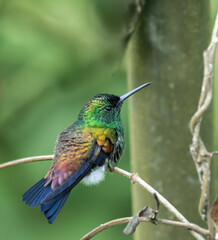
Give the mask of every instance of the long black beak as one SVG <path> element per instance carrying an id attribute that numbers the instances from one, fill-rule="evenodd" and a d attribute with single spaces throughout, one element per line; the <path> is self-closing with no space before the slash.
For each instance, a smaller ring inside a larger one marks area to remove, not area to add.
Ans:
<path id="1" fill-rule="evenodd" d="M 132 95 L 143 88 L 151 84 L 153 82 L 149 82 L 147 83 L 146 83 L 142 85 L 127 93 L 121 96 L 119 101 L 118 104 L 119 105 L 120 104 L 126 99 L 130 96 Z"/>

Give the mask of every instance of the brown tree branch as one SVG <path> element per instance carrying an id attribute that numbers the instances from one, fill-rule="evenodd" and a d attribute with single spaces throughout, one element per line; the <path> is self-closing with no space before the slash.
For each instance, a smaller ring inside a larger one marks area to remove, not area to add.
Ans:
<path id="1" fill-rule="evenodd" d="M 197 110 L 191 119 L 190 124 L 190 130 L 192 134 L 192 143 L 190 146 L 190 151 L 192 155 L 193 160 L 195 164 L 201 186 L 201 195 L 199 203 L 199 211 L 202 218 L 206 220 L 211 233 L 210 238 L 215 240 L 215 230 L 211 216 L 210 211 L 210 196 L 209 192 L 210 178 L 210 169 L 211 157 L 218 153 L 216 152 L 209 153 L 205 146 L 205 145 L 200 136 L 200 132 L 201 122 L 203 114 L 208 108 L 211 102 L 213 95 L 214 75 L 215 61 L 216 45 L 218 41 L 218 13 L 217 13 L 210 44 L 203 54 L 204 60 L 204 74 L 201 92 Z"/>
<path id="2" fill-rule="evenodd" d="M 205 235 L 209 235 L 209 230 L 202 228 L 197 225 L 193 223 L 185 223 L 177 221 L 175 221 L 164 219 L 157 219 L 157 223 L 161 223 L 163 224 L 176 226 L 185 227 L 188 229 L 192 230 L 200 234 Z"/>
<path id="3" fill-rule="evenodd" d="M 110 221 L 100 225 L 100 226 L 94 229 L 80 239 L 81 240 L 86 240 L 90 239 L 102 231 L 107 229 L 108 228 L 118 225 L 130 222 L 132 218 L 133 217 L 124 217 L 126 218 L 121 218 Z"/>
<path id="4" fill-rule="evenodd" d="M 215 151 L 210 153 L 212 158 L 214 155 L 218 155 L 218 151 Z"/>
<path id="5" fill-rule="evenodd" d="M 173 205 L 165 198 L 147 183 L 139 177 L 137 173 L 130 173 L 124 170 L 117 167 L 114 167 L 112 170 L 130 179 L 133 184 L 135 184 L 135 183 L 153 195 L 153 197 L 155 193 L 160 203 L 170 212 L 179 220 L 184 223 L 189 223 L 189 222 Z M 204 239 L 202 236 L 195 232 L 191 230 L 191 234 L 197 239 L 201 240 Z"/>
<path id="6" fill-rule="evenodd" d="M 53 160 L 53 157 L 55 156 L 51 155 L 45 155 L 43 156 L 39 156 L 31 157 L 23 158 L 11 161 L 1 164 L 0 165 L 0 169 L 1 169 L 12 166 L 25 163 L 37 161 L 49 160 Z"/>
<path id="7" fill-rule="evenodd" d="M 114 167 L 112 170 L 130 179 L 133 184 L 137 184 L 138 185 L 153 195 L 156 194 L 157 197 L 160 203 L 162 203 L 165 208 L 170 212 L 178 219 L 183 222 L 188 222 L 188 221 L 174 206 L 159 193 L 152 187 L 139 177 L 137 173 L 131 173 L 117 167 Z"/>
<path id="8" fill-rule="evenodd" d="M 124 170 L 117 167 L 115 167 L 111 169 L 111 170 L 120 174 L 130 179 L 133 184 L 135 183 L 142 187 L 144 189 L 154 195 L 155 193 L 158 199 L 174 216 L 182 222 L 188 224 L 190 224 L 186 218 L 171 204 L 160 194 L 153 188 L 143 180 L 136 174 L 134 173 L 130 173 Z M 0 169 L 2 169 L 11 166 L 25 163 L 30 162 L 46 160 L 51 160 L 53 159 L 53 155 L 43 155 L 45 156 L 40 156 L 24 158 L 12 161 L 6 163 L 0 164 Z M 205 239 L 203 237 L 194 231 L 191 230 L 192 235 L 196 238 L 195 239 L 201 240 Z M 113 223 L 109 226 L 106 223 L 106 226 L 110 227 L 110 226 L 117 225 L 115 221 L 115 224 Z M 122 222 L 125 223 L 127 222 Z M 104 228 L 105 229 L 108 227 Z"/>
<path id="9" fill-rule="evenodd" d="M 94 229 L 80 239 L 83 240 L 88 240 L 92 238 L 99 233 L 102 232 L 102 231 L 114 226 L 123 224 L 127 223 L 131 221 L 133 217 L 124 217 L 126 218 L 121 218 L 110 221 L 103 224 Z M 165 219 L 156 219 L 156 223 L 157 223 L 176 226 L 183 227 L 184 227 L 190 230 L 192 230 L 200 234 L 205 235 L 209 235 L 209 230 L 202 228 L 195 224 L 191 223 L 186 223 L 177 221 L 173 221 Z M 146 218 L 140 217 L 139 220 L 139 222 L 148 222 L 150 221 Z"/>

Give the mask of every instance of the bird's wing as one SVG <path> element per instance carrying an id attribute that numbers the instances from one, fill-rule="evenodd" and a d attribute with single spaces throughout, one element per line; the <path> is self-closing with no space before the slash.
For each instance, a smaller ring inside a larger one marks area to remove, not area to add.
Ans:
<path id="1" fill-rule="evenodd" d="M 84 178 L 90 171 L 94 166 L 102 166 L 107 158 L 109 158 L 111 152 L 113 148 L 114 135 L 110 133 L 109 137 L 108 132 L 99 130 L 98 132 L 85 129 L 75 129 L 69 132 L 65 132 L 61 135 L 60 135 L 56 150 L 55 156 L 53 164 L 45 178 L 47 178 L 47 182 L 45 185 L 51 184 L 52 192 L 47 195 L 43 202 L 44 203 L 48 203 L 57 199 L 67 192 L 68 192 Z"/>

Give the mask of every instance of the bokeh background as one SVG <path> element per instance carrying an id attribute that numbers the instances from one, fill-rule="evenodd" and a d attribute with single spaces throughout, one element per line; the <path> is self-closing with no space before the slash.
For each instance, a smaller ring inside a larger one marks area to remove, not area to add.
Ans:
<path id="1" fill-rule="evenodd" d="M 82 106 L 89 98 L 98 93 L 110 93 L 121 95 L 127 92 L 127 87 L 125 65 L 125 50 L 123 42 L 123 38 L 128 19 L 127 8 L 130 1 L 74 0 L 37 0 L 0 0 L 0 163 L 24 157 L 40 155 L 52 154 L 57 135 L 75 121 Z M 130 184 L 128 180 L 115 173 L 108 173 L 105 181 L 98 186 L 86 187 L 80 184 L 73 190 L 68 200 L 54 224 L 49 225 L 43 215 L 38 208 L 29 208 L 22 201 L 22 195 L 27 189 L 44 176 L 52 162 L 46 161 L 26 164 L 0 170 L 0 238 L 5 239 L 78 239 L 101 223 L 117 218 L 131 215 L 131 205 Z M 128 136 L 128 106 L 126 102 L 121 113 L 126 131 L 125 138 L 127 143 L 125 152 L 118 166 L 130 171 Z M 217 56 L 214 106 L 215 146 L 218 150 L 218 58 Z M 95 239 L 133 239 L 122 234 L 123 226 L 116 226 L 98 235 Z M 211 0 L 211 28 L 214 21 L 218 5 L 217 0 Z"/>

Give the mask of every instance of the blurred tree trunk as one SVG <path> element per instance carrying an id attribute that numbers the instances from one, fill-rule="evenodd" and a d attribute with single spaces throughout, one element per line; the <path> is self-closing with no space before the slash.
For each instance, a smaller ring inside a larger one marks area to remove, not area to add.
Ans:
<path id="1" fill-rule="evenodd" d="M 131 161 L 132 171 L 136 172 L 156 189 L 172 203 L 191 221 L 197 223 L 202 223 L 198 213 L 198 204 L 200 193 L 200 187 L 194 164 L 189 152 L 189 145 L 191 141 L 191 136 L 189 130 L 189 121 L 197 107 L 203 75 L 203 51 L 207 46 L 210 37 L 209 30 L 209 2 L 205 0 L 184 1 L 176 0 L 155 1 L 147 0 L 144 7 L 128 50 L 128 72 L 129 90 L 134 88 L 145 82 L 151 81 L 154 83 L 130 99 L 130 127 Z M 185 229 L 160 225 L 156 226 L 148 224 L 140 224 L 135 233 L 135 240 L 150 239 L 154 240 L 159 239 L 168 240 L 173 239 L 194 239 Z M 155 200 L 137 186 L 132 187 L 133 206 L 133 213 L 147 205 L 155 208 Z M 207 112 L 207 125 L 207 129 L 202 134 L 204 140 L 210 148 L 212 144 L 212 114 Z M 169 214 L 161 206 L 159 217 L 169 218 Z"/>

